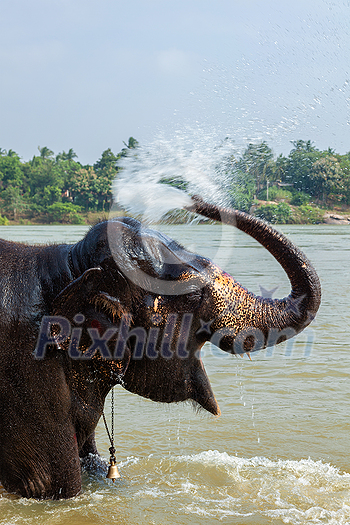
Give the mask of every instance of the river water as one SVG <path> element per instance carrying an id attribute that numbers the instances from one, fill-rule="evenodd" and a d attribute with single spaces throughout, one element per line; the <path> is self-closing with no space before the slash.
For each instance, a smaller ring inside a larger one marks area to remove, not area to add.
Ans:
<path id="1" fill-rule="evenodd" d="M 32 501 L 10 495 L 0 488 L 0 525 L 83 524 L 240 524 L 350 524 L 350 419 L 349 348 L 350 306 L 350 226 L 317 225 L 319 226 L 279 226 L 311 259 L 318 271 L 323 286 L 323 300 L 317 319 L 299 336 L 274 348 L 252 354 L 252 360 L 228 355 L 209 345 L 204 346 L 203 359 L 222 413 L 218 418 L 195 410 L 187 404 L 169 405 L 156 404 L 116 387 L 116 436 L 118 465 L 122 478 L 113 484 L 100 473 L 83 475 L 83 493 L 70 501 Z M 289 293 L 289 285 L 283 271 L 266 251 L 246 235 L 219 225 L 161 226 L 168 234 L 199 253 L 211 257 L 254 293 L 279 287 L 273 297 L 281 297 Z M 81 226 L 24 226 L 0 228 L 0 237 L 29 242 L 77 242 L 87 229 Z M 99 424 L 97 431 L 98 448 L 104 457 L 108 456 L 108 442 L 103 425 Z M 110 403 L 107 399 L 106 415 L 109 422 Z"/>

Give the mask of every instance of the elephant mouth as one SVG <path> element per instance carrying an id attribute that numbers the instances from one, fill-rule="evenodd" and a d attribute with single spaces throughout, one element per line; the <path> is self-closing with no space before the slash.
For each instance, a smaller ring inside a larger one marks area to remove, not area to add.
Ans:
<path id="1" fill-rule="evenodd" d="M 160 356 L 155 359 L 145 357 L 141 360 L 131 359 L 123 378 L 122 385 L 126 390 L 157 402 L 167 403 L 188 401 L 192 401 L 197 407 L 201 407 L 207 411 L 214 415 L 220 415 L 220 410 L 201 359 L 196 357 L 181 359 L 174 357 L 168 360 Z"/>

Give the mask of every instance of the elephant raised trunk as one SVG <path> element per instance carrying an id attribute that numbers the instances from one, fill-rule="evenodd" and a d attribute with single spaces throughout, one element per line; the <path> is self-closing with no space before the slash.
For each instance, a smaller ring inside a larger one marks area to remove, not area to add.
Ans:
<path id="1" fill-rule="evenodd" d="M 193 206 L 188 210 L 217 221 L 234 226 L 253 237 L 270 252 L 281 265 L 286 272 L 290 280 L 292 288 L 290 295 L 283 299 L 270 299 L 256 296 L 246 290 L 230 276 L 213 265 L 211 270 L 214 276 L 212 280 L 211 290 L 214 298 L 211 328 L 212 332 L 211 341 L 224 350 L 234 353 L 256 350 L 276 344 L 295 335 L 305 328 L 314 318 L 319 307 L 321 298 L 321 286 L 315 270 L 304 254 L 290 241 L 283 235 L 261 220 L 255 217 L 240 211 L 220 208 L 202 201 L 199 197 L 193 196 Z"/>
<path id="2" fill-rule="evenodd" d="M 115 360 L 128 358 L 121 380 L 124 388 L 141 396 L 165 403 L 183 401 L 191 399 L 213 414 L 219 414 L 219 409 L 200 358 L 200 349 L 207 340 L 225 351 L 236 354 L 258 350 L 267 346 L 273 346 L 295 335 L 308 325 L 314 317 L 320 304 L 320 285 L 316 272 L 303 253 L 281 234 L 259 219 L 238 211 L 218 208 L 193 196 L 193 205 L 188 209 L 211 219 L 235 226 L 247 233 L 268 249 L 286 271 L 291 281 L 293 291 L 287 298 L 276 300 L 256 296 L 248 291 L 209 259 L 189 252 L 175 241 L 163 234 L 145 227 L 135 219 L 121 218 L 98 225 L 89 232 L 85 239 L 72 248 L 72 261 L 76 272 L 86 272 L 61 292 L 56 313 L 61 315 L 72 307 L 71 319 L 78 306 L 85 317 L 85 324 L 88 330 L 96 308 L 102 331 L 118 326 L 117 344 L 110 342 L 110 352 Z M 100 251 L 91 253 L 90 245 L 100 245 Z M 101 268 L 92 270 L 91 265 Z"/>

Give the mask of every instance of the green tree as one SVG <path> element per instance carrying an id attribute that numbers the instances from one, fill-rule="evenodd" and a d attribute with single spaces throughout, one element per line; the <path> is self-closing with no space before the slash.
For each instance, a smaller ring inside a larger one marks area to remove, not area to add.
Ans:
<path id="1" fill-rule="evenodd" d="M 298 206 L 306 205 L 309 201 L 310 200 L 310 196 L 308 194 L 301 192 L 298 191 L 293 194 L 291 199 L 290 202 L 291 205 Z"/>
<path id="2" fill-rule="evenodd" d="M 121 154 L 115 155 L 109 147 L 108 149 L 103 152 L 100 159 L 95 163 L 93 167 L 97 177 L 95 181 L 94 188 L 97 198 L 97 209 L 104 211 L 110 207 L 112 197 L 111 186 L 119 170 L 117 163 Z"/>
<path id="3" fill-rule="evenodd" d="M 114 154 L 110 148 L 106 149 L 108 150 L 103 151 L 103 152 L 100 158 L 96 162 L 93 166 L 94 169 L 96 173 L 106 173 L 110 171 L 111 170 L 115 170 L 116 173 L 117 169 L 117 162 L 119 158 L 119 156 Z"/>
<path id="4" fill-rule="evenodd" d="M 56 162 L 65 161 L 72 161 L 76 158 L 78 158 L 77 154 L 76 154 L 72 148 L 70 148 L 68 152 L 63 151 L 56 156 Z"/>
<path id="5" fill-rule="evenodd" d="M 120 157 L 127 156 L 130 152 L 130 150 L 135 149 L 139 146 L 139 142 L 134 138 L 133 137 L 129 137 L 128 142 L 127 144 L 124 140 L 123 143 L 125 146 L 126 147 L 122 149 L 119 155 L 122 156 Z"/>
<path id="6" fill-rule="evenodd" d="M 11 183 L 1 194 L 1 198 L 3 202 L 3 207 L 5 211 L 12 213 L 15 221 L 16 221 L 18 217 L 18 213 L 20 213 L 28 207 L 26 200 L 22 194 L 20 188 L 16 186 L 12 186 Z"/>
<path id="7" fill-rule="evenodd" d="M 331 193 L 339 193 L 341 190 L 341 181 L 342 171 L 338 160 L 334 156 L 328 155 L 315 161 L 312 166 L 311 175 L 311 179 L 314 183 L 313 192 L 319 202 L 326 203 L 327 195 Z"/>
<path id="8" fill-rule="evenodd" d="M 247 176 L 247 178 L 255 182 L 256 189 L 256 193 L 259 193 L 261 189 L 265 186 L 267 180 L 272 181 L 274 178 L 275 165 L 273 159 L 273 153 L 271 149 L 265 141 L 258 144 L 254 144 L 250 143 L 244 152 L 241 158 L 238 162 L 238 169 Z"/>
<path id="9" fill-rule="evenodd" d="M 54 153 L 54 152 L 45 146 L 43 147 L 38 146 L 38 149 L 40 153 L 40 157 L 43 159 L 50 159 L 53 157 Z"/>
<path id="10" fill-rule="evenodd" d="M 276 164 L 276 173 L 283 182 L 292 184 L 294 189 L 314 196 L 314 182 L 312 176 L 312 169 L 313 165 L 321 156 L 321 152 L 315 148 L 310 140 L 307 141 L 299 140 L 291 142 L 294 147 L 286 158 L 282 156 L 278 157 Z"/>
<path id="11" fill-rule="evenodd" d="M 98 205 L 98 197 L 96 191 L 96 186 L 97 176 L 92 166 L 83 168 L 83 167 L 76 171 L 73 179 L 72 179 L 69 187 L 74 204 L 84 207 L 85 211 L 96 210 Z"/>
<path id="12" fill-rule="evenodd" d="M 224 170 L 232 177 L 232 185 L 229 191 L 232 201 L 232 205 L 237 208 L 245 211 L 249 211 L 254 198 L 262 189 L 268 185 L 268 182 L 274 180 L 275 166 L 273 158 L 273 153 L 265 141 L 258 144 L 253 144 L 251 142 L 238 160 L 233 154 L 225 160 Z"/>
<path id="13" fill-rule="evenodd" d="M 24 176 L 21 163 L 18 155 L 7 155 L 5 156 L 0 156 L 0 178 L 2 182 L 2 187 L 6 188 L 9 183 L 14 185 L 21 186 L 23 182 Z"/>
<path id="14" fill-rule="evenodd" d="M 247 212 L 249 212 L 256 194 L 256 185 L 255 181 L 253 177 L 249 176 L 249 173 L 245 173 L 237 169 L 236 172 L 230 172 L 233 177 L 231 187 L 229 190 L 229 194 L 231 198 L 231 203 L 234 208 Z"/>
<path id="15" fill-rule="evenodd" d="M 17 157 L 19 160 L 19 158 L 18 154 L 14 151 L 15 150 L 9 149 L 7 153 L 7 156 L 10 157 Z"/>
<path id="16" fill-rule="evenodd" d="M 50 222 L 61 222 L 75 224 L 84 224 L 84 220 L 77 213 L 82 211 L 82 208 L 71 203 L 56 202 L 47 207 L 46 212 L 46 219 Z"/>
<path id="17" fill-rule="evenodd" d="M 72 201 L 75 195 L 75 181 L 78 171 L 82 169 L 82 165 L 80 163 L 73 160 L 63 160 L 58 162 L 58 166 L 61 173 L 64 181 L 63 185 L 62 200 L 65 201 Z"/>
<path id="18" fill-rule="evenodd" d="M 290 222 L 292 214 L 291 208 L 285 203 L 281 203 L 277 204 L 269 204 L 260 207 L 253 213 L 258 217 L 263 219 L 271 223 L 285 224 Z"/>
<path id="19" fill-rule="evenodd" d="M 337 155 L 337 156 L 341 170 L 342 175 L 341 180 L 340 201 L 346 205 L 350 205 L 350 152 L 344 155 Z"/>
<path id="20" fill-rule="evenodd" d="M 54 155 L 44 151 L 44 155 L 39 157 L 34 157 L 25 169 L 29 183 L 29 192 L 31 196 L 30 201 L 31 208 L 34 213 L 39 213 L 44 212 L 46 207 L 56 202 L 61 201 L 64 185 L 64 179 L 65 175 L 64 171 L 60 165 L 56 163 L 52 156 Z"/>

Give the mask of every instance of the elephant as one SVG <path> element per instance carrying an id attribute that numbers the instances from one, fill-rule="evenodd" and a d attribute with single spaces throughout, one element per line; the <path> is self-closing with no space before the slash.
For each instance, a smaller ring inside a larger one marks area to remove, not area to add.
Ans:
<path id="1" fill-rule="evenodd" d="M 120 217 L 98 223 L 76 244 L 34 246 L 0 240 L 0 297 L 1 301 L 0 320 L 2 342 L 0 357 L 0 482 L 7 491 L 27 498 L 46 499 L 71 498 L 81 492 L 81 460 L 98 453 L 93 432 L 103 412 L 106 395 L 117 383 L 131 392 L 158 402 L 168 403 L 188 400 L 214 415 L 219 415 L 220 411 L 200 356 L 201 346 L 208 341 L 230 354 L 242 354 L 277 344 L 303 330 L 314 318 L 320 305 L 321 289 L 316 271 L 303 253 L 283 235 L 261 220 L 243 212 L 206 203 L 199 196 L 193 196 L 188 211 L 234 226 L 253 237 L 273 255 L 287 273 L 291 283 L 291 293 L 281 300 L 255 296 L 209 259 L 190 252 L 166 235 L 145 226 L 134 218 Z"/>

